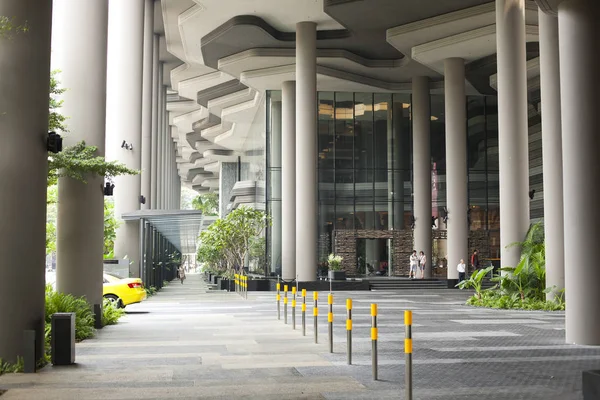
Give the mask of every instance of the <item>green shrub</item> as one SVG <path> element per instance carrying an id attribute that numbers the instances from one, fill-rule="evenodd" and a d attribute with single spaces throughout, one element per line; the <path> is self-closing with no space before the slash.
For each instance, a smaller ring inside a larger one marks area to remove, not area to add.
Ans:
<path id="1" fill-rule="evenodd" d="M 146 287 L 144 288 L 148 297 L 153 296 L 155 293 L 156 295 L 157 289 L 153 286 L 149 286 L 151 287 Z"/>
<path id="2" fill-rule="evenodd" d="M 0 375 L 4 374 L 5 373 L 14 373 L 23 372 L 24 368 L 24 361 L 22 357 L 17 357 L 17 363 L 15 364 L 10 364 L 12 363 L 4 362 L 0 357 Z"/>
<path id="3" fill-rule="evenodd" d="M 125 315 L 125 311 L 121 308 L 117 308 L 115 304 L 107 299 L 103 299 L 102 318 L 102 324 L 103 326 L 116 324 L 121 317 Z"/>
<path id="4" fill-rule="evenodd" d="M 95 333 L 94 323 L 95 319 L 90 305 L 84 297 L 76 298 L 72 295 L 61 293 L 54 291 L 50 285 L 46 285 L 46 297 L 45 320 L 47 325 L 51 325 L 51 318 L 54 313 L 61 312 L 73 312 L 76 314 L 75 327 L 76 340 L 83 340 L 92 337 Z"/>

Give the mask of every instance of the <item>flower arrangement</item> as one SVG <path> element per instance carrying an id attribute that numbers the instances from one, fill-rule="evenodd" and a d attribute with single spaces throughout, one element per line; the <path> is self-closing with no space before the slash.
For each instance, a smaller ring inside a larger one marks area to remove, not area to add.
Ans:
<path id="1" fill-rule="evenodd" d="M 338 255 L 337 256 L 332 253 L 331 253 L 328 258 L 327 262 L 328 262 L 329 269 L 333 271 L 338 271 L 342 270 L 341 263 L 344 258 Z"/>

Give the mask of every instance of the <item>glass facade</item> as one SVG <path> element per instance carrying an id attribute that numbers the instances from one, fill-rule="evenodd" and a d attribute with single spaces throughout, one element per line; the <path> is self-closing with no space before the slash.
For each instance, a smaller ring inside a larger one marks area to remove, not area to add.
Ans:
<path id="1" fill-rule="evenodd" d="M 411 96 L 406 94 L 318 92 L 317 151 L 315 157 L 318 168 L 318 234 L 319 261 L 323 262 L 331 252 L 340 252 L 338 237 L 355 233 L 353 254 L 357 265 L 356 272 L 361 273 L 372 267 L 377 270 L 378 266 L 363 260 L 374 259 L 382 264 L 391 263 L 392 246 L 400 246 L 400 242 L 384 246 L 383 242 L 393 237 L 390 232 L 401 231 L 410 232 L 413 209 L 412 180 Z M 483 255 L 493 257 L 499 253 L 499 206 L 497 104 L 495 97 L 478 96 L 467 98 L 468 122 L 468 173 L 469 221 L 473 245 L 482 248 Z M 446 169 L 444 95 L 431 95 L 432 224 L 434 247 L 433 259 L 445 257 L 445 227 L 443 219 L 446 202 Z M 268 172 L 267 208 L 274 218 L 274 226 L 269 231 L 268 254 L 281 254 L 281 240 L 273 237 L 274 232 L 279 232 L 275 220 L 281 208 L 280 188 L 281 184 L 281 94 L 275 91 L 268 94 L 267 103 L 267 168 Z M 281 266 L 277 259 L 270 258 L 270 274 L 279 274 Z M 382 243 L 369 245 L 377 239 Z"/>

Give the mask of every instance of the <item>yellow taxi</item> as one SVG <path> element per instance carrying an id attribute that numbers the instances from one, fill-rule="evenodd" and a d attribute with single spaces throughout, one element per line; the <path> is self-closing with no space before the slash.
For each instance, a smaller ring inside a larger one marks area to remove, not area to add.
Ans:
<path id="1" fill-rule="evenodd" d="M 138 278 L 124 278 L 108 273 L 104 273 L 103 278 L 103 297 L 115 303 L 122 308 L 130 304 L 138 303 L 146 299 L 146 292 L 143 286 L 142 280 Z"/>

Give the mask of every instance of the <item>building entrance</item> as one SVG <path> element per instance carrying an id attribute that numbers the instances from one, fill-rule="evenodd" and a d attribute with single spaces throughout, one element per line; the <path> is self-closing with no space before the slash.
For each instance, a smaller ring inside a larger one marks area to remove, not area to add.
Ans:
<path id="1" fill-rule="evenodd" d="M 392 266 L 392 259 L 391 254 L 393 254 L 392 247 L 392 239 L 381 238 L 377 239 L 360 238 L 356 240 L 357 267 L 359 275 L 370 276 L 391 276 Z"/>

